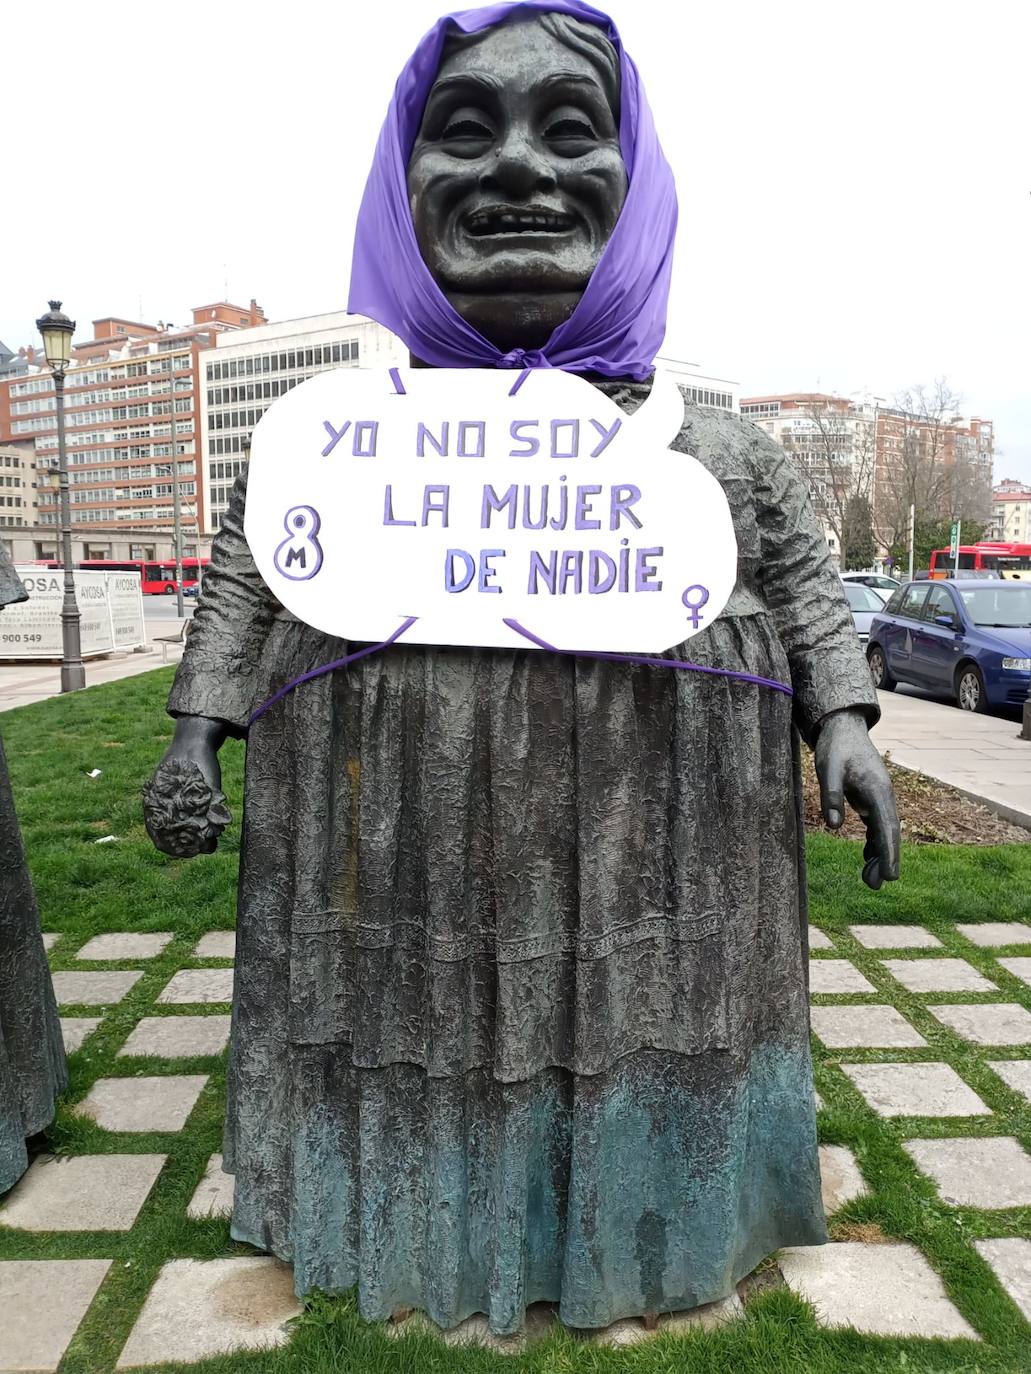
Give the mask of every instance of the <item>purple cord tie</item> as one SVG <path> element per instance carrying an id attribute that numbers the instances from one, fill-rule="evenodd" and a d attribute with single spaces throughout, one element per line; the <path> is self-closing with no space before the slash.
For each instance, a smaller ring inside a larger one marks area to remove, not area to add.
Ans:
<path id="1" fill-rule="evenodd" d="M 790 686 L 762 676 L 739 671 L 705 666 L 688 661 L 670 659 L 659 656 L 641 656 L 602 651 L 562 650 L 541 639 L 512 619 L 505 618 L 504 623 L 516 632 L 542 649 L 555 654 L 582 659 L 592 659 L 644 666 L 654 666 L 683 670 L 724 677 L 770 688 L 791 697 L 795 694 Z M 350 665 L 383 650 L 399 640 L 419 617 L 410 616 L 384 641 L 364 648 L 330 663 L 309 671 L 288 682 L 254 711 L 248 721 L 248 728 L 252 725 L 288 694 L 304 683 Z"/>

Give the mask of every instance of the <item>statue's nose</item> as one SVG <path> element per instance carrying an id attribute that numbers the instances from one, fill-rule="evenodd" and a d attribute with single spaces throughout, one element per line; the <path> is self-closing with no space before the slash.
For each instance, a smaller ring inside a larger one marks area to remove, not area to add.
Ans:
<path id="1" fill-rule="evenodd" d="M 557 183 L 555 172 L 545 152 L 536 146 L 531 136 L 524 130 L 512 129 L 497 146 L 480 177 L 481 189 L 499 190 L 516 198 L 525 199 L 537 191 L 549 191 L 554 189 Z"/>

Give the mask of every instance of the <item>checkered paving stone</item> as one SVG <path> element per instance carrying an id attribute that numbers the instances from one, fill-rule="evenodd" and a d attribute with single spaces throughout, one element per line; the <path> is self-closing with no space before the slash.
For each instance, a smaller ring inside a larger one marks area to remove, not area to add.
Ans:
<path id="1" fill-rule="evenodd" d="M 160 1154 L 39 1157 L 0 1204 L 0 1225 L 34 1232 L 61 1231 L 130 1231 L 167 1158 Z"/>
<path id="2" fill-rule="evenodd" d="M 242 1349 L 264 1349 L 287 1343 L 285 1324 L 301 1312 L 294 1291 L 291 1268 L 272 1258 L 202 1260 L 176 1260 L 163 1265 L 117 1363 L 117 1368 L 178 1362 L 193 1362 Z"/>
<path id="3" fill-rule="evenodd" d="M 946 1217 L 957 1207 L 983 1209 L 997 1238 L 976 1241 L 977 1253 L 1021 1312 L 1031 1320 L 1031 1242 L 1008 1234 L 1008 1209 L 1031 1205 L 1031 1158 L 1021 1141 L 1008 1089 L 1031 1101 L 1031 995 L 1031 926 L 1002 920 L 929 932 L 919 925 L 857 925 L 848 928 L 860 951 L 853 960 L 834 956 L 839 934 L 810 926 L 811 969 L 813 1045 L 825 1099 L 815 1101 L 836 1141 L 819 1146 L 824 1207 L 831 1218 L 856 1201 L 876 1226 L 885 1223 L 861 1166 L 867 1138 L 848 1139 L 859 1094 L 874 1114 L 864 1113 L 864 1129 L 892 1133 L 934 1188 Z M 172 1152 L 189 1145 L 193 1112 L 208 1075 L 159 1072 L 160 1062 L 223 1056 L 229 1035 L 233 968 L 196 968 L 195 960 L 235 958 L 235 933 L 211 930 L 192 946 L 126 1035 L 122 1003 L 144 970 L 59 970 L 53 977 L 60 1003 L 84 1012 L 63 1017 L 62 1031 L 69 1049 L 84 1047 L 78 1072 L 92 1072 L 72 1108 L 147 1146 L 148 1132 L 162 1131 Z M 0 1260 L 0 1313 L 18 1310 L 18 1320 L 0 1320 L 0 1369 L 56 1371 L 95 1298 L 103 1300 L 122 1265 L 105 1254 L 103 1232 L 133 1232 L 166 1164 L 166 1154 L 122 1152 L 37 1158 L 19 1184 L 0 1200 L 0 1227 L 26 1233 L 26 1257 Z M 116 1368 L 182 1363 L 285 1344 L 298 1307 L 288 1267 L 266 1256 L 240 1257 L 167 1258 L 136 1311 Z M 780 1267 L 790 1288 L 814 1302 L 820 1324 L 874 1334 L 980 1340 L 937 1276 L 940 1257 L 888 1237 L 888 1244 L 851 1240 L 782 1252 Z M 234 1182 L 216 1153 L 180 1204 L 191 1227 L 224 1227 L 227 1247 Z M 75 953 L 74 959 L 168 959 L 168 936 L 117 932 L 95 937 Z M 87 1256 L 73 1261 L 47 1257 L 47 1232 L 98 1233 Z M 623 1323 L 600 1335 L 606 1345 L 646 1339 L 641 1323 Z M 1020 979 L 1003 993 L 992 980 L 992 968 Z M 153 1070 L 132 1074 L 131 1056 L 155 1061 Z M 119 1027 L 118 1037 L 102 1036 L 106 1017 Z M 927 1041 L 932 1024 L 943 1026 L 932 1052 Z M 977 1080 L 969 1076 L 973 1063 L 993 1072 Z M 995 1001 L 964 1001 L 966 993 L 995 995 Z M 952 956 L 967 935 L 969 959 Z M 974 1252 L 968 1227 L 955 1238 Z M 949 1136 L 923 1128 L 938 1119 Z M 201 1171 L 194 1155 L 189 1167 L 195 1180 Z M 971 1084 L 982 1082 L 991 1106 Z M 696 1322 L 695 1312 L 670 1331 Z M 893 1119 L 920 1118 L 914 1127 Z"/>
<path id="4" fill-rule="evenodd" d="M 231 1021 L 228 1015 L 191 1016 L 187 1015 L 167 1015 L 159 1017 L 146 1017 L 141 1020 L 118 1052 L 118 1057 L 144 1056 L 168 1059 L 220 1055 L 228 1045 Z"/>
<path id="5" fill-rule="evenodd" d="M 65 1051 L 69 1054 L 80 1048 L 86 1039 L 101 1023 L 102 1018 L 60 1018 L 60 1024 Z"/>
<path id="6" fill-rule="evenodd" d="M 1011 1089 L 1021 1094 L 1031 1102 L 1031 1059 L 1022 1060 L 994 1061 L 988 1061 L 988 1065 Z"/>
<path id="7" fill-rule="evenodd" d="M 235 931 L 216 931 L 208 933 L 201 937 L 194 949 L 195 958 L 204 958 L 235 959 Z"/>
<path id="8" fill-rule="evenodd" d="M 851 993 L 871 993 L 875 991 L 873 984 L 851 963 L 845 960 L 833 959 L 810 960 L 810 992 L 824 994 Z"/>
<path id="9" fill-rule="evenodd" d="M 941 948 L 941 942 L 935 935 L 920 926 L 910 925 L 851 925 L 848 929 L 857 942 L 867 949 Z"/>
<path id="10" fill-rule="evenodd" d="M 1027 1320 L 1031 1323 L 1031 1241 L 1018 1238 L 999 1238 L 975 1242 L 975 1247 L 985 1261 L 990 1265 L 999 1281 Z"/>
<path id="11" fill-rule="evenodd" d="M 108 1259 L 19 1261 L 0 1262 L 0 1372 L 37 1371 L 48 1374 L 56 1370 L 111 1265 Z"/>
<path id="12" fill-rule="evenodd" d="M 100 1078 L 74 1110 L 77 1114 L 91 1118 L 103 1129 L 115 1132 L 176 1132 L 183 1128 L 207 1081 L 207 1075 L 175 1075 L 162 1077 Z"/>
<path id="13" fill-rule="evenodd" d="M 949 1065 L 942 1063 L 876 1063 L 872 1064 L 845 1064 L 841 1066 L 874 1111 L 880 1116 L 963 1117 L 991 1114 L 989 1108 Z"/>
<path id="14" fill-rule="evenodd" d="M 1026 944 L 1031 946 L 1031 926 L 1022 922 L 985 922 L 973 924 L 958 924 L 956 928 L 958 932 L 973 943 L 981 947 L 995 947 Z"/>
<path id="15" fill-rule="evenodd" d="M 233 969 L 184 969 L 175 974 L 156 1000 L 162 1004 L 198 1004 L 227 1003 L 232 1001 Z"/>
<path id="16" fill-rule="evenodd" d="M 932 1336 L 977 1339 L 977 1334 L 947 1297 L 942 1281 L 919 1250 L 908 1244 L 871 1245 L 853 1241 L 814 1247 L 798 1247 L 782 1251 L 778 1261 L 788 1287 L 813 1303 L 820 1323 L 829 1327 L 847 1326 L 868 1334 L 891 1336 Z"/>
<path id="17" fill-rule="evenodd" d="M 170 933 L 136 933 L 127 932 L 102 934 L 92 938 L 75 955 L 75 960 L 129 960 L 153 958 L 161 954 L 173 938 Z"/>
<path id="18" fill-rule="evenodd" d="M 965 1039 L 979 1045 L 988 1046 L 1017 1045 L 1031 1043 L 1031 1012 L 1018 1004 L 1006 1003 L 939 1005 L 928 1008 L 930 1013 Z"/>
<path id="19" fill-rule="evenodd" d="M 837 1145 L 820 1145 L 819 1151 L 822 1197 L 824 1208 L 829 1217 L 854 1198 L 864 1195 L 868 1189 L 854 1154 L 848 1147 Z"/>
<path id="20" fill-rule="evenodd" d="M 895 1008 L 888 1006 L 850 1006 L 812 1006 L 811 1011 L 811 1028 L 828 1048 L 920 1048 L 928 1045 L 925 1039 Z"/>
<path id="21" fill-rule="evenodd" d="M 205 1173 L 192 1198 L 186 1213 L 190 1218 L 203 1218 L 217 1216 L 230 1216 L 232 1211 L 234 1188 L 234 1178 L 222 1170 L 223 1157 L 221 1153 L 212 1156 Z"/>
<path id="22" fill-rule="evenodd" d="M 56 999 L 60 1005 L 88 1005 L 95 1006 L 112 1005 L 122 1000 L 144 974 L 139 970 L 124 971 L 61 971 L 53 973 L 52 978 Z"/>
<path id="23" fill-rule="evenodd" d="M 1031 1206 L 1031 1158 L 1016 1139 L 1011 1137 L 955 1138 L 905 1141 L 905 1147 L 921 1170 L 934 1180 L 944 1201 L 951 1205 L 993 1210 Z"/>
<path id="24" fill-rule="evenodd" d="M 1031 986 L 1031 957 L 1000 957 L 997 962 L 1016 978 Z"/>
<path id="25" fill-rule="evenodd" d="M 883 967 L 904 987 L 910 991 L 919 993 L 945 991 L 997 991 L 996 985 L 987 979 L 965 960 L 945 958 L 921 958 L 910 960 L 883 960 Z"/>

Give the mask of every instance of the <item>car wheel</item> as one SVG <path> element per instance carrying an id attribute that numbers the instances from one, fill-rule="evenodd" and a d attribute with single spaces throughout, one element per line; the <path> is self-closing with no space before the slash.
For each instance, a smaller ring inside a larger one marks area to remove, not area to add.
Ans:
<path id="1" fill-rule="evenodd" d="M 874 687 L 880 690 L 893 691 L 898 684 L 889 672 L 883 650 L 878 644 L 868 650 L 868 662 Z"/>
<path id="2" fill-rule="evenodd" d="M 988 702 L 982 673 L 976 665 L 969 663 L 961 666 L 956 679 L 956 703 L 960 709 L 978 713 L 987 711 Z"/>

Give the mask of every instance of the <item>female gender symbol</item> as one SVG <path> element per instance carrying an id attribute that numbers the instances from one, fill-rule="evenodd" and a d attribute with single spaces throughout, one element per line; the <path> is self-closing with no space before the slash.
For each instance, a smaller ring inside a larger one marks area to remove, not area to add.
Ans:
<path id="1" fill-rule="evenodd" d="M 702 608 L 707 604 L 710 594 L 708 589 L 700 584 L 695 584 L 685 589 L 682 595 L 682 603 L 687 609 L 692 629 L 697 631 L 700 625 Z"/>
<path id="2" fill-rule="evenodd" d="M 323 552 L 317 537 L 321 523 L 319 514 L 311 505 L 298 505 L 289 509 L 284 518 L 283 525 L 288 537 L 277 547 L 274 558 L 274 565 L 282 576 L 295 581 L 309 580 L 317 574 L 322 566 Z"/>

